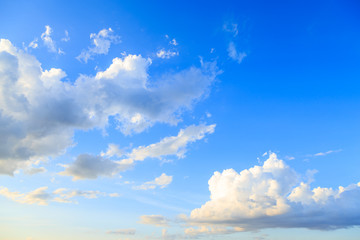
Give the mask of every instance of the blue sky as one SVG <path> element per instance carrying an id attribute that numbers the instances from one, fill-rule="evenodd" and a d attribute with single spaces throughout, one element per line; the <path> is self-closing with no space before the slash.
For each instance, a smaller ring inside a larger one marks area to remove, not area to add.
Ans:
<path id="1" fill-rule="evenodd" d="M 90 239 L 289 239 L 357 239 L 360 234 L 360 208 L 358 202 L 360 195 L 359 157 L 360 55 L 359 3 L 355 1 L 219 1 L 175 2 L 121 1 L 1 1 L 0 6 L 0 175 L 0 240 Z"/>

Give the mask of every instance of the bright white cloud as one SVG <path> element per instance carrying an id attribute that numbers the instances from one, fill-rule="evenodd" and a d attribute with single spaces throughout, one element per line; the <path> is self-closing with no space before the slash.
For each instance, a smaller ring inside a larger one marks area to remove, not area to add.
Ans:
<path id="1" fill-rule="evenodd" d="M 139 223 L 144 224 L 153 225 L 161 227 L 162 226 L 168 226 L 169 220 L 164 217 L 165 216 L 159 215 L 142 215 L 144 216 L 140 216 L 140 220 Z"/>
<path id="2" fill-rule="evenodd" d="M 44 44 L 48 49 L 49 51 L 55 53 L 62 54 L 64 53 L 61 49 L 56 47 L 56 43 L 55 42 L 51 37 L 52 32 L 52 28 L 50 26 L 46 25 L 45 27 L 45 31 L 46 32 L 42 33 L 41 38 L 42 39 Z"/>
<path id="3" fill-rule="evenodd" d="M 117 157 L 121 157 L 125 154 L 124 150 L 119 149 L 119 146 L 115 144 L 108 144 L 108 147 L 106 152 L 101 152 L 100 156 L 101 155 L 103 157 L 111 157 L 115 156 Z"/>
<path id="4" fill-rule="evenodd" d="M 119 43 L 120 41 L 120 37 L 114 34 L 112 28 L 107 28 L 109 29 L 103 29 L 98 32 L 100 33 L 91 33 L 90 36 L 91 41 L 92 45 L 87 50 L 83 50 L 79 56 L 76 58 L 80 61 L 87 63 L 88 60 L 93 58 L 93 56 L 101 54 L 108 54 L 109 49 L 112 43 Z"/>
<path id="5" fill-rule="evenodd" d="M 211 84 L 217 76 L 218 72 L 215 63 L 202 64 L 200 68 L 192 67 L 175 73 L 165 74 L 158 79 L 153 79 L 150 87 L 148 83 L 148 69 L 152 61 L 137 55 L 128 55 L 121 58 L 115 58 L 109 68 L 104 71 L 97 73 L 95 77 L 82 75 L 72 84 L 68 81 L 63 81 L 67 74 L 61 69 L 52 68 L 44 71 L 35 57 L 14 47 L 9 40 L 0 39 L 0 143 L 0 174 L 12 174 L 16 169 L 26 168 L 40 159 L 45 159 L 50 156 L 54 157 L 64 153 L 67 148 L 73 145 L 73 134 L 75 129 L 85 130 L 95 128 L 106 128 L 110 115 L 116 119 L 119 130 L 126 134 L 138 133 L 158 122 L 175 125 L 181 120 L 180 116 L 183 111 L 192 107 L 194 103 L 207 96 Z"/>
<path id="6" fill-rule="evenodd" d="M 166 175 L 165 173 L 162 173 L 161 176 L 160 176 L 156 178 L 152 181 L 145 182 L 145 183 L 139 186 L 135 187 L 135 189 L 144 190 L 154 189 L 157 187 L 164 188 L 168 186 L 172 181 L 173 177 L 171 176 Z"/>
<path id="7" fill-rule="evenodd" d="M 178 56 L 179 54 L 179 52 L 175 51 L 167 50 L 167 51 L 163 49 L 159 50 L 156 54 L 158 58 L 166 59 L 170 59 L 171 57 Z"/>
<path id="8" fill-rule="evenodd" d="M 88 179 L 95 179 L 100 176 L 111 177 L 122 171 L 126 170 L 133 166 L 136 161 L 142 161 L 148 158 L 155 158 L 162 159 L 167 156 L 175 155 L 179 158 L 183 158 L 187 150 L 186 148 L 188 144 L 204 138 L 208 134 L 214 133 L 215 125 L 202 125 L 192 125 L 184 129 L 180 130 L 177 136 L 166 137 L 156 143 L 145 146 L 141 146 L 133 149 L 130 153 L 122 154 L 120 156 L 124 155 L 127 157 L 117 161 L 109 159 L 109 157 L 116 156 L 119 151 L 116 145 L 110 144 L 106 153 L 101 153 L 101 156 L 95 156 L 87 154 L 80 154 L 77 158 L 71 165 L 65 165 L 65 170 L 59 174 L 73 177 L 73 180 Z M 147 188 L 152 189 L 157 186 L 164 187 L 171 182 L 172 177 L 164 174 L 153 181 L 146 183 L 142 186 L 139 186 L 143 189 Z"/>
<path id="9" fill-rule="evenodd" d="M 37 38 L 35 39 L 31 42 L 29 43 L 28 47 L 35 49 L 38 48 L 38 39 Z"/>
<path id="10" fill-rule="evenodd" d="M 240 52 L 237 50 L 235 45 L 234 42 L 230 42 L 228 46 L 227 52 L 228 50 L 228 56 L 235 61 L 236 61 L 240 64 L 246 56 L 247 56 L 245 52 Z"/>
<path id="11" fill-rule="evenodd" d="M 360 196 L 360 183 L 336 189 L 318 187 L 312 189 L 308 183 L 300 182 L 298 174 L 277 157 L 273 152 L 262 166 L 256 166 L 238 173 L 232 169 L 225 170 L 221 173 L 216 171 L 209 181 L 210 200 L 199 208 L 192 211 L 187 221 L 191 224 L 199 226 L 198 228 L 189 228 L 194 233 L 199 230 L 208 231 L 212 227 L 224 227 L 237 228 L 244 231 L 278 227 L 283 228 L 335 229 L 360 225 L 360 208 L 357 203 Z"/>
<path id="12" fill-rule="evenodd" d="M 77 203 L 73 198 L 79 197 L 83 197 L 89 199 L 99 198 L 97 196 L 106 196 L 113 197 L 114 193 L 110 194 L 103 193 L 99 191 L 88 191 L 74 190 L 70 190 L 63 188 L 58 189 L 52 192 L 47 191 L 48 187 L 41 187 L 32 191 L 28 193 L 11 192 L 5 187 L 0 187 L 0 195 L 4 196 L 16 202 L 25 204 L 48 205 L 50 201 L 56 202 L 67 203 Z"/>

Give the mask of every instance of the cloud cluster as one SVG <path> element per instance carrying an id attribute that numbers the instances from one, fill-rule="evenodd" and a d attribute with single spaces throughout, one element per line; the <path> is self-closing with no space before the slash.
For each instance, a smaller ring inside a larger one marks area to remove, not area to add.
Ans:
<path id="1" fill-rule="evenodd" d="M 139 55 L 128 55 L 121 58 L 115 58 L 109 68 L 93 76 L 81 75 L 72 83 L 63 81 L 67 74 L 61 69 L 52 68 L 44 71 L 35 57 L 14 47 L 9 40 L 0 39 L 0 143 L 0 174 L 12 174 L 16 169 L 28 167 L 33 163 L 38 162 L 50 156 L 56 156 L 63 153 L 67 148 L 73 145 L 73 133 L 75 129 L 85 130 L 95 128 L 106 128 L 110 115 L 116 119 L 119 128 L 124 134 L 128 134 L 140 132 L 158 122 L 171 124 L 175 124 L 181 120 L 180 115 L 183 111 L 192 107 L 194 103 L 207 95 L 210 86 L 218 74 L 217 68 L 215 63 L 204 64 L 200 67 L 192 67 L 175 73 L 165 74 L 149 83 L 148 69 L 152 61 Z M 108 34 L 100 33 L 98 37 Z"/>
<path id="2" fill-rule="evenodd" d="M 32 191 L 28 193 L 11 192 L 5 187 L 0 187 L 0 195 L 4 196 L 16 202 L 25 204 L 48 205 L 49 201 L 64 203 L 78 203 L 73 198 L 79 197 L 83 197 L 89 199 L 93 199 L 102 196 L 117 197 L 118 195 L 113 193 L 109 194 L 104 193 L 99 191 L 88 191 L 74 190 L 70 190 L 63 188 L 58 189 L 52 192 L 47 191 L 48 187 L 41 187 Z"/>
<path id="3" fill-rule="evenodd" d="M 238 173 L 232 169 L 225 170 L 221 173 L 216 171 L 209 181 L 210 200 L 199 208 L 193 210 L 187 220 L 191 224 L 199 226 L 199 228 L 190 228 L 190 233 L 205 233 L 219 227 L 232 228 L 236 231 L 258 230 L 264 228 L 297 228 L 320 229 L 325 230 L 350 227 L 360 225 L 360 207 L 357 203 L 360 196 L 360 183 L 336 189 L 319 187 L 311 188 L 309 183 L 299 182 L 299 175 L 281 160 L 277 158 L 276 154 L 272 153 L 262 166 L 256 166 Z"/>
<path id="4" fill-rule="evenodd" d="M 167 51 L 163 49 L 159 50 L 156 54 L 158 58 L 166 59 L 170 59 L 171 57 L 178 56 L 179 54 L 179 52 L 175 51 L 167 50 Z"/>
<path id="5" fill-rule="evenodd" d="M 85 48 L 77 58 L 80 61 L 82 61 L 86 63 L 90 58 L 91 60 L 94 55 L 104 54 L 108 54 L 109 49 L 112 43 L 119 43 L 120 41 L 120 37 L 114 34 L 112 29 L 111 28 L 107 29 L 104 29 L 100 30 L 97 34 L 95 33 L 91 33 L 90 36 L 91 41 L 92 45 L 85 50 Z"/>
<path id="6" fill-rule="evenodd" d="M 145 183 L 139 186 L 135 187 L 135 189 L 144 190 L 154 189 L 157 187 L 164 188 L 168 186 L 172 181 L 173 176 L 169 176 L 164 173 L 162 173 L 161 176 L 160 176 L 156 178 L 152 181 L 145 182 Z"/>
<path id="7" fill-rule="evenodd" d="M 107 151 L 99 156 L 96 156 L 88 154 L 80 154 L 77 158 L 71 165 L 63 165 L 66 169 L 59 174 L 63 175 L 72 176 L 73 180 L 86 179 L 95 179 L 101 176 L 110 177 L 133 166 L 136 161 L 142 161 L 148 158 L 155 158 L 162 159 L 168 156 L 174 155 L 180 158 L 184 157 L 187 150 L 186 148 L 188 144 L 203 139 L 206 135 L 214 132 L 215 124 L 211 125 L 192 125 L 184 129 L 180 130 L 177 136 L 166 137 L 156 143 L 145 146 L 141 146 L 133 149 L 128 153 L 124 153 L 120 151 L 117 145 L 113 144 L 109 144 Z M 171 176 L 162 175 L 159 178 L 147 183 L 140 188 L 143 189 L 152 189 L 158 186 L 165 186 L 171 182 L 172 178 Z M 110 160 L 114 156 L 118 157 L 125 156 L 125 158 L 120 160 Z"/>

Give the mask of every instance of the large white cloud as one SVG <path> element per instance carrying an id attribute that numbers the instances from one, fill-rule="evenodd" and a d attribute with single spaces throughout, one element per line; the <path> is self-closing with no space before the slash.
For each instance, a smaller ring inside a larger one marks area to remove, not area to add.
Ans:
<path id="1" fill-rule="evenodd" d="M 203 139 L 206 135 L 214 132 L 215 124 L 209 125 L 199 124 L 201 125 L 192 125 L 184 129 L 180 130 L 177 136 L 164 137 L 161 141 L 147 146 L 142 146 L 132 149 L 129 154 L 121 152 L 115 144 L 109 144 L 107 151 L 99 156 L 95 156 L 88 154 L 80 154 L 75 161 L 69 165 L 63 165 L 66 169 L 59 174 L 63 175 L 72 176 L 73 180 L 86 179 L 94 179 L 101 176 L 110 177 L 133 166 L 136 161 L 142 161 L 148 158 L 155 158 L 162 159 L 162 158 L 174 155 L 180 158 L 184 157 L 187 150 L 186 148 L 188 144 Z M 148 182 L 141 186 L 140 189 L 152 189 L 158 186 L 165 186 L 172 181 L 172 176 L 163 175 L 153 181 Z M 119 157 L 123 156 L 124 154 L 125 158 L 116 160 L 109 159 L 114 156 Z"/>
<path id="2" fill-rule="evenodd" d="M 152 61 L 139 55 L 129 55 L 122 58 L 115 58 L 109 68 L 92 76 L 82 75 L 72 83 L 62 81 L 66 74 L 62 69 L 43 70 L 35 57 L 15 48 L 8 39 L 0 39 L 0 143 L 0 174 L 11 174 L 17 169 L 26 167 L 30 164 L 50 156 L 56 156 L 63 153 L 68 147 L 73 145 L 73 133 L 75 129 L 104 128 L 107 124 L 109 116 L 113 116 L 117 121 L 119 129 L 126 134 L 140 132 L 158 122 L 176 124 L 180 119 L 181 112 L 192 107 L 193 103 L 206 96 L 210 86 L 218 73 L 215 64 L 204 64 L 200 67 L 191 67 L 182 71 L 164 75 L 158 79 L 153 79 L 151 86 L 149 82 L 148 69 Z"/>
<path id="3" fill-rule="evenodd" d="M 319 187 L 311 188 L 309 183 L 300 182 L 299 175 L 282 161 L 277 158 L 276 154 L 272 153 L 262 166 L 256 166 L 238 173 L 232 169 L 225 170 L 221 173 L 216 171 L 209 181 L 210 200 L 199 208 L 193 210 L 187 220 L 190 224 L 199 226 L 199 228 L 190 228 L 186 231 L 190 234 L 204 234 L 218 228 L 223 229 L 224 227 L 239 231 L 255 230 L 265 228 L 299 228 L 320 229 L 324 230 L 350 227 L 360 225 L 360 206 L 357 202 L 360 198 L 360 183 L 336 189 Z"/>

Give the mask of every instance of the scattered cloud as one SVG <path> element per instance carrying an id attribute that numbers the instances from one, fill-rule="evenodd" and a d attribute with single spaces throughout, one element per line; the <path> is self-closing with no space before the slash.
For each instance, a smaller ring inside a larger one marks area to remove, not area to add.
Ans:
<path id="1" fill-rule="evenodd" d="M 119 161 L 114 161 L 100 156 L 96 156 L 88 154 L 80 154 L 76 159 L 70 166 L 65 165 L 65 171 L 58 173 L 61 175 L 68 176 L 72 176 L 74 181 L 78 180 L 87 179 L 95 179 L 101 176 L 109 177 L 113 176 L 122 170 L 129 168 L 133 164 L 130 161 L 129 164 Z"/>
<path id="2" fill-rule="evenodd" d="M 179 52 L 175 51 L 167 50 L 166 52 L 164 49 L 160 49 L 162 50 L 159 50 L 156 54 L 158 58 L 166 59 L 170 59 L 171 57 L 178 56 L 179 54 Z"/>
<path id="3" fill-rule="evenodd" d="M 164 217 L 165 216 L 159 215 L 144 215 L 140 217 L 140 219 L 139 223 L 144 224 L 150 225 L 154 225 L 159 227 L 163 227 L 168 226 L 169 220 Z"/>
<path id="4" fill-rule="evenodd" d="M 176 46 L 178 45 L 178 43 L 174 37 L 169 43 L 170 44 Z"/>
<path id="5" fill-rule="evenodd" d="M 111 45 L 111 44 L 115 43 L 115 44 L 120 42 L 120 37 L 114 34 L 112 28 L 107 28 L 109 29 L 104 29 L 100 30 L 96 35 L 96 33 L 92 33 L 90 34 L 90 38 L 92 45 L 93 46 L 88 47 L 88 49 L 82 51 L 80 55 L 76 57 L 78 60 L 87 63 L 88 60 L 93 58 L 93 56 L 101 54 L 108 54 L 109 49 Z"/>
<path id="6" fill-rule="evenodd" d="M 107 234 L 122 235 L 135 235 L 136 231 L 137 230 L 132 228 L 130 229 L 121 229 L 109 231 L 107 231 Z"/>
<path id="7" fill-rule="evenodd" d="M 66 169 L 58 174 L 62 175 L 73 176 L 73 180 L 88 179 L 95 179 L 100 176 L 111 177 L 120 172 L 126 170 L 134 165 L 135 161 L 142 161 L 147 158 L 155 158 L 162 159 L 167 156 L 175 155 L 179 158 L 184 158 L 187 150 L 186 148 L 188 144 L 204 138 L 208 134 L 214 133 L 215 125 L 207 125 L 201 124 L 200 126 L 192 125 L 184 129 L 180 130 L 177 136 L 166 137 L 156 143 L 146 146 L 142 146 L 135 148 L 129 153 L 124 154 L 127 158 L 115 161 L 106 157 L 108 157 L 116 155 L 117 147 L 111 144 L 106 153 L 102 153 L 101 156 L 96 156 L 88 154 L 80 154 L 77 158 L 71 165 L 62 165 Z M 158 185 L 160 186 L 172 179 L 172 177 L 170 176 L 163 175 L 153 182 L 146 183 L 143 187 L 154 188 Z"/>
<path id="8" fill-rule="evenodd" d="M 234 38 L 235 37 L 237 36 L 239 32 L 238 28 L 238 24 L 236 23 L 225 23 L 223 26 L 223 30 L 226 32 L 232 33 Z"/>
<path id="9" fill-rule="evenodd" d="M 48 49 L 48 51 L 55 53 L 61 54 L 65 54 L 64 53 L 61 49 L 56 47 L 56 43 L 55 42 L 51 37 L 52 31 L 53 31 L 51 27 L 47 25 L 45 27 L 45 32 L 42 33 L 41 38 L 44 44 Z"/>
<path id="10" fill-rule="evenodd" d="M 60 155 L 69 147 L 73 146 L 73 134 L 76 129 L 83 130 L 106 127 L 110 116 L 116 120 L 117 128 L 123 133 L 127 135 L 141 132 L 157 123 L 164 123 L 175 125 L 181 120 L 181 113 L 190 108 L 198 101 L 207 96 L 211 85 L 219 73 L 215 63 L 202 63 L 201 67 L 192 67 L 176 72 L 165 74 L 156 79 L 152 79 L 151 86 L 148 82 L 148 70 L 152 60 L 144 58 L 139 55 L 127 55 L 120 58 L 115 58 L 107 70 L 98 72 L 95 76 L 80 75 L 75 81 L 63 81 L 67 74 L 62 69 L 54 68 L 43 70 L 39 61 L 33 56 L 14 47 L 8 39 L 0 39 L 0 142 L 4 143 L 0 147 L 0 174 L 12 175 L 16 169 L 27 168 L 36 161 Z M 45 39 L 50 39 L 45 32 Z"/>
<path id="11" fill-rule="evenodd" d="M 32 175 L 40 173 L 46 172 L 46 169 L 43 167 L 36 168 L 32 167 L 28 169 L 25 169 L 25 173 L 29 175 Z"/>
<path id="12" fill-rule="evenodd" d="M 324 156 L 334 153 L 341 152 L 342 150 L 343 149 L 340 149 L 336 150 L 330 150 L 326 152 L 321 152 L 311 155 L 315 157 L 320 156 Z"/>
<path id="13" fill-rule="evenodd" d="M 164 173 L 162 173 L 161 176 L 160 176 L 156 178 L 152 181 L 146 182 L 143 184 L 139 186 L 135 187 L 135 189 L 144 190 L 154 189 L 157 187 L 164 188 L 168 186 L 172 181 L 173 177 L 172 176 L 168 176 Z"/>
<path id="14" fill-rule="evenodd" d="M 302 228 L 328 230 L 360 225 L 360 208 L 357 202 L 360 196 L 360 183 L 352 184 L 347 187 L 341 186 L 337 189 L 317 187 L 312 189 L 309 183 L 300 182 L 300 176 L 283 161 L 278 159 L 276 153 L 272 153 L 262 166 L 257 166 L 244 170 L 239 173 L 232 169 L 225 170 L 221 173 L 216 171 L 209 181 L 210 200 L 199 208 L 193 210 L 186 220 L 189 224 L 199 227 L 189 228 L 188 232 L 196 234 L 220 227 L 232 228 L 236 231 L 251 231 L 266 228 Z"/>
<path id="15" fill-rule="evenodd" d="M 64 37 L 60 40 L 66 42 L 70 41 L 70 39 L 69 34 L 67 30 L 65 30 L 64 34 L 65 32 L 65 37 Z"/>
<path id="16" fill-rule="evenodd" d="M 228 56 L 235 61 L 236 61 L 240 64 L 247 55 L 245 52 L 239 52 L 236 48 L 235 43 L 231 41 L 228 46 L 227 52 L 228 50 Z"/>
<path id="17" fill-rule="evenodd" d="M 11 192 L 5 187 L 0 187 L 0 195 L 4 196 L 16 202 L 25 204 L 48 205 L 50 201 L 64 203 L 77 203 L 73 198 L 79 197 L 83 197 L 88 199 L 92 199 L 97 198 L 100 196 L 108 196 L 112 197 L 113 193 L 109 194 L 103 193 L 99 191 L 89 191 L 73 190 L 69 190 L 64 188 L 60 188 L 52 192 L 47 191 L 48 187 L 41 187 L 32 191 L 28 193 Z"/>
<path id="18" fill-rule="evenodd" d="M 101 155 L 103 157 L 111 157 L 115 156 L 118 157 L 122 157 L 125 153 L 125 151 L 120 149 L 119 150 L 119 146 L 115 144 L 108 144 L 108 148 L 106 152 L 101 152 L 100 156 Z"/>
<path id="19" fill-rule="evenodd" d="M 31 42 L 29 43 L 28 47 L 35 49 L 38 48 L 38 39 L 36 38 Z"/>

